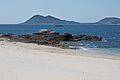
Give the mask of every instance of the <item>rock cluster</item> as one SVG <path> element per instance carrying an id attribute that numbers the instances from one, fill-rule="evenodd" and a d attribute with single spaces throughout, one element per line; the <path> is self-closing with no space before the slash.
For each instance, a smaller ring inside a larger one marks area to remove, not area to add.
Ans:
<path id="1" fill-rule="evenodd" d="M 39 32 L 35 33 L 34 33 L 31 35 L 18 35 L 10 34 L 0 33 L 0 39 L 4 38 L 5 39 L 9 39 L 10 41 L 14 41 L 28 43 L 36 43 L 42 45 L 50 45 L 54 46 L 59 45 L 60 41 L 78 41 L 83 40 L 98 41 L 102 41 L 103 38 L 100 37 L 100 38 L 96 36 L 92 36 L 82 35 L 73 35 L 69 33 L 66 33 L 66 32 L 62 34 L 61 34 L 58 32 L 50 30 L 45 29 L 41 29 Z"/>
<path id="2" fill-rule="evenodd" d="M 83 40 L 96 41 L 102 41 L 104 39 L 101 37 L 93 36 L 81 35 L 75 35 L 72 37 L 76 40 Z"/>

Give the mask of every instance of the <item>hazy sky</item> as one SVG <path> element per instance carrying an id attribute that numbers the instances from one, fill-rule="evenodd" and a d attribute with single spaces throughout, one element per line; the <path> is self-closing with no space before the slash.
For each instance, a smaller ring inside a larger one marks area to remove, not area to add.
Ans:
<path id="1" fill-rule="evenodd" d="M 79 22 L 94 22 L 99 20 L 105 17 L 120 17 L 120 0 L 0 0 L 0 24 L 4 24 L 7 23 L 7 24 L 11 23 L 11 24 L 15 23 L 19 23 L 23 22 L 32 16 L 32 15 L 36 14 L 45 15 L 43 16 L 50 15 L 57 17 L 61 19 L 69 20 L 73 20 Z"/>

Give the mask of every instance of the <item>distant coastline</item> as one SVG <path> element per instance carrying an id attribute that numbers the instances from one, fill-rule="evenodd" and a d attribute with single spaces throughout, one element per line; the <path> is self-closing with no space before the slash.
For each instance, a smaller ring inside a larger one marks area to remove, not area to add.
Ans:
<path id="1" fill-rule="evenodd" d="M 85 25 L 120 25 L 120 18 L 113 17 L 109 17 L 105 18 L 102 19 L 97 22 L 97 21 L 93 23 L 82 23 L 74 21 L 61 20 L 61 19 L 48 15 L 48 16 L 37 15 L 33 15 L 31 18 L 24 22 L 20 23 L 21 24 L 28 24 L 33 25 L 31 24 L 45 25 L 57 25 L 55 24 L 60 25 L 82 25 L 80 24 Z"/>
<path id="2" fill-rule="evenodd" d="M 49 15 L 47 16 L 37 15 L 33 15 L 32 17 L 25 21 L 20 23 L 12 24 L 0 24 L 1 25 L 120 25 L 120 18 L 114 17 L 107 17 L 95 22 L 89 23 L 84 23 L 73 21 L 69 21 L 60 19 Z"/>

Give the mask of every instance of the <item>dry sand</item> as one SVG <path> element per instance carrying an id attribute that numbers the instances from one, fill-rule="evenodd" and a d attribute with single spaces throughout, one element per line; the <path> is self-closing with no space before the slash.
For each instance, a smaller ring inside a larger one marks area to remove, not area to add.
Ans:
<path id="1" fill-rule="evenodd" d="M 33 44 L 24 43 L 16 42 L 18 43 L 12 42 L 10 42 L 0 41 L 0 80 L 120 80 L 120 57 L 115 56 L 101 55 L 96 54 L 92 53 L 78 52 L 73 50 L 56 48 L 54 47 L 44 46 Z"/>

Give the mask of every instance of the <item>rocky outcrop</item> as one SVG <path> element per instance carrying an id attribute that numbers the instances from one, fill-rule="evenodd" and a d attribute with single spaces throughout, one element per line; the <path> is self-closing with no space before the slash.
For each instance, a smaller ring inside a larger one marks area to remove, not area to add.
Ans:
<path id="1" fill-rule="evenodd" d="M 73 37 L 72 34 L 65 32 L 65 33 L 58 35 L 57 39 L 61 41 L 73 41 Z"/>
<path id="2" fill-rule="evenodd" d="M 60 46 L 61 45 L 60 42 L 63 41 L 78 41 L 83 40 L 98 41 L 102 41 L 103 38 L 95 36 L 80 35 L 73 35 L 69 33 L 65 32 L 66 33 L 61 34 L 58 32 L 50 30 L 45 29 L 41 29 L 39 32 L 35 33 L 34 33 L 31 35 L 20 35 L 8 34 L 0 33 L 0 39 L 4 40 L 3 39 L 3 38 L 10 41 L 22 42 L 27 43 L 35 43 L 39 45 L 47 45 L 56 46 Z"/>
<path id="3" fill-rule="evenodd" d="M 102 41 L 104 39 L 101 37 L 93 36 L 81 35 L 75 35 L 72 37 L 76 40 L 83 40 L 96 41 Z"/>

